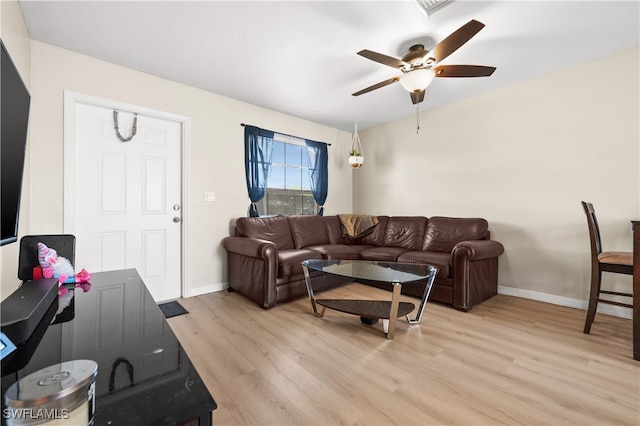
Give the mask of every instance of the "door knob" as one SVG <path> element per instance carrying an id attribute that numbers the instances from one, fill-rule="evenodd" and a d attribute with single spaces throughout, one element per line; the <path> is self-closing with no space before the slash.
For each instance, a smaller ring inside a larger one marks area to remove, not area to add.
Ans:
<path id="1" fill-rule="evenodd" d="M 181 220 L 181 218 L 179 217 L 174 217 L 173 220 L 174 223 L 179 223 Z"/>

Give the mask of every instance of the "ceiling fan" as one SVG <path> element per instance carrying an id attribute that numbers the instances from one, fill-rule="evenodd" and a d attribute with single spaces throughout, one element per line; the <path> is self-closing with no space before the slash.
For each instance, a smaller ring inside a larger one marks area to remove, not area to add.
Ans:
<path id="1" fill-rule="evenodd" d="M 451 34 L 439 43 L 430 51 L 426 50 L 422 44 L 413 45 L 402 59 L 398 59 L 369 50 L 361 50 L 358 55 L 382 64 L 399 69 L 403 74 L 375 84 L 352 94 L 354 96 L 358 96 L 380 88 L 396 82 L 400 83 L 410 94 L 413 104 L 417 104 L 423 101 L 425 96 L 425 90 L 435 77 L 483 77 L 492 75 L 496 68 L 488 66 L 470 65 L 436 65 L 459 48 L 481 30 L 485 25 L 479 21 L 471 20 Z"/>

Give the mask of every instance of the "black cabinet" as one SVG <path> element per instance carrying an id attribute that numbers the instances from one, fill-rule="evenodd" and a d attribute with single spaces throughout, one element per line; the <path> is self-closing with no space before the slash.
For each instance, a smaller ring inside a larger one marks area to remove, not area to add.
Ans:
<path id="1" fill-rule="evenodd" d="M 18 348 L 11 364 L 2 370 L 2 393 L 17 380 L 48 366 L 70 360 L 91 359 L 99 365 L 95 384 L 96 400 L 95 425 L 180 425 L 197 419 L 200 424 L 211 424 L 211 412 L 217 408 L 215 402 L 135 269 L 93 273 L 90 289 L 71 287 L 69 293 L 59 297 L 56 315 L 50 325 L 46 324 L 36 343 L 31 342 L 30 348 Z"/>

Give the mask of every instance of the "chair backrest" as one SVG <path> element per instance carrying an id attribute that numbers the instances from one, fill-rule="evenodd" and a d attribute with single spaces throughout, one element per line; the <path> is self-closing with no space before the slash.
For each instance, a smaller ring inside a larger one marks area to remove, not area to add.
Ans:
<path id="1" fill-rule="evenodd" d="M 67 258 L 75 267 L 75 236 L 70 234 L 59 234 L 55 235 L 28 235 L 21 238 L 20 243 L 18 274 L 18 278 L 23 281 L 29 280 L 33 279 L 33 269 L 39 265 L 38 256 L 38 248 L 37 244 L 40 242 L 53 249 L 55 249 L 58 255 Z"/>
<path id="2" fill-rule="evenodd" d="M 596 259 L 594 260 L 597 261 L 597 257 L 602 251 L 602 247 L 599 226 L 592 203 L 582 201 L 582 203 L 587 219 L 588 226 L 590 238 L 592 259 Z"/>

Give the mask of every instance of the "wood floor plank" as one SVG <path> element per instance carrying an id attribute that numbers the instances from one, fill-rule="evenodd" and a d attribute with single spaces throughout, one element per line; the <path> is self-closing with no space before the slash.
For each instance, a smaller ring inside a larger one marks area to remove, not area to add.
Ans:
<path id="1" fill-rule="evenodd" d="M 225 291 L 179 300 L 189 313 L 168 320 L 219 406 L 213 415 L 215 424 L 365 425 L 394 424 L 523 424 L 527 425 L 586 424 L 640 425 L 640 364 L 631 357 L 631 320 L 597 314 L 590 336 L 583 334 L 584 311 L 499 294 L 466 313 L 429 302 L 419 325 L 411 325 L 399 319 L 394 340 L 384 338 L 380 325 L 365 326 L 354 316 L 328 310 L 323 318 L 313 317 L 308 299 L 302 299 L 265 311 L 238 294 Z M 323 297 L 358 298 L 390 298 L 390 292 L 356 284 L 323 293 Z M 402 300 L 416 303 L 416 299 L 402 296 Z"/>

